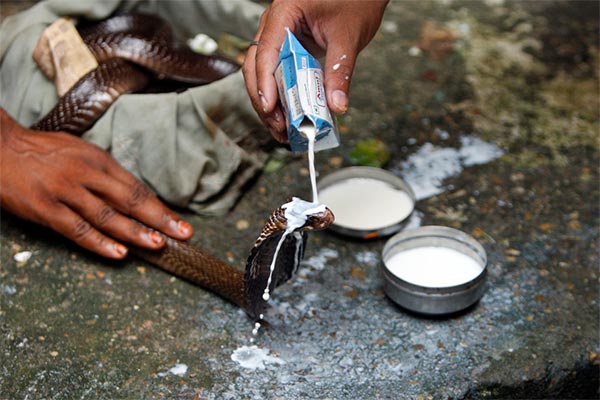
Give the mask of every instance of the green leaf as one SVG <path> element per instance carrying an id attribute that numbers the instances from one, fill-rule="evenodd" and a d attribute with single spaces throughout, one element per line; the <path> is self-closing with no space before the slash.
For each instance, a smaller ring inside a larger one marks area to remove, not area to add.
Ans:
<path id="1" fill-rule="evenodd" d="M 363 166 L 381 167 L 389 161 L 390 157 L 390 152 L 386 144 L 382 141 L 375 138 L 367 139 L 360 142 L 353 148 L 350 154 L 350 159 L 353 164 Z"/>

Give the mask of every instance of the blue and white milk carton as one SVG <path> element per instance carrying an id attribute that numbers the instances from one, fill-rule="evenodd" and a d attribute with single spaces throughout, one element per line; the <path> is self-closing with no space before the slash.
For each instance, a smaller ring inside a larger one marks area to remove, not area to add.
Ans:
<path id="1" fill-rule="evenodd" d="M 308 148 L 308 140 L 303 131 L 311 129 L 316 131 L 315 151 L 337 147 L 340 143 L 336 124 L 326 103 L 323 75 L 323 71 L 317 59 L 312 56 L 287 28 L 287 34 L 280 52 L 279 64 L 275 72 L 279 95 L 285 114 L 288 138 L 292 151 L 297 152 L 306 152 Z"/>

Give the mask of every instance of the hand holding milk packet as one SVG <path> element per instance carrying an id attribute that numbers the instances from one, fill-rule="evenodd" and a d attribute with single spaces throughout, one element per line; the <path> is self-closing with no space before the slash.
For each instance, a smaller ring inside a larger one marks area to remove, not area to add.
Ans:
<path id="1" fill-rule="evenodd" d="M 308 148 L 308 140 L 305 131 L 310 130 L 316 131 L 315 151 L 337 147 L 340 143 L 336 125 L 326 102 L 323 75 L 323 71 L 317 59 L 312 56 L 299 42 L 293 34 L 286 28 L 287 34 L 281 49 L 279 59 L 279 64 L 275 72 L 275 77 L 286 120 L 288 139 L 293 152 L 306 152 Z"/>

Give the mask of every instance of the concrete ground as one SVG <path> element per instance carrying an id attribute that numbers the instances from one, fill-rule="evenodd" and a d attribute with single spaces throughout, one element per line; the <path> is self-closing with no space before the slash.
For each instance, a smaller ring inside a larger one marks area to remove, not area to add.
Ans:
<path id="1" fill-rule="evenodd" d="M 312 233 L 301 273 L 275 292 L 267 318 L 269 323 L 251 344 L 251 322 L 239 309 L 210 293 L 171 276 L 133 257 L 122 263 L 111 263 L 84 251 L 52 233 L 3 213 L 0 229 L 0 399 L 322 399 L 379 399 L 599 398 L 598 131 L 598 2 L 563 2 L 445 1 L 392 1 L 378 35 L 361 56 L 353 82 L 350 111 L 340 119 L 342 147 L 316 155 L 321 176 L 359 161 L 357 146 L 374 137 L 384 142 L 378 159 L 386 169 L 433 189 L 419 201 L 413 224 L 453 226 L 478 238 L 488 253 L 489 286 L 481 301 L 466 312 L 445 318 L 424 318 L 401 309 L 384 296 L 379 265 L 384 239 L 357 242 L 328 232 Z M 188 217 L 196 227 L 195 243 L 240 268 L 268 213 L 291 195 L 310 196 L 305 158 L 275 151 L 267 169 L 226 218 Z M 254 369 L 230 358 L 238 348 L 254 345 L 268 353 Z M 27 262 L 18 262 L 12 257 L 23 250 L 34 253 Z"/>

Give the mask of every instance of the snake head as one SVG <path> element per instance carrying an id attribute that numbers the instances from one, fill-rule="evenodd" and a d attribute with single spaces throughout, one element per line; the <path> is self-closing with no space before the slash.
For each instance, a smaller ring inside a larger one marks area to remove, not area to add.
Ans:
<path id="1" fill-rule="evenodd" d="M 318 211 L 313 214 L 308 214 L 306 217 L 306 222 L 299 230 L 303 231 L 316 230 L 323 230 L 327 228 L 334 222 L 335 218 L 333 212 L 329 208 L 325 207 L 323 209 Z"/>
<path id="2" fill-rule="evenodd" d="M 280 207 L 276 213 L 280 214 L 285 222 L 283 229 L 297 231 L 302 231 L 323 230 L 330 226 L 335 220 L 333 212 L 324 205 L 317 202 L 309 202 L 296 197 L 288 198 L 288 202 Z"/>

